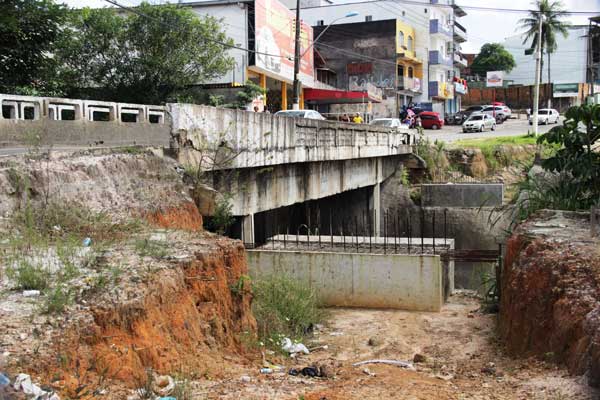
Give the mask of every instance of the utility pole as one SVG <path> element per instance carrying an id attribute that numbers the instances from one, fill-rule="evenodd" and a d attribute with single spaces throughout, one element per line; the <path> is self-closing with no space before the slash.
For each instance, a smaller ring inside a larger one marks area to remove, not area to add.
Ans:
<path id="1" fill-rule="evenodd" d="M 541 52 L 542 30 L 543 14 L 539 12 L 539 21 L 538 36 L 536 54 L 535 84 L 534 94 L 533 115 L 533 125 L 534 137 L 538 137 L 538 122 L 539 100 L 539 85 L 541 69 L 540 62 L 541 64 Z"/>
<path id="2" fill-rule="evenodd" d="M 300 95 L 301 85 L 299 78 L 300 62 L 301 62 L 300 51 L 300 0 L 297 0 L 296 7 L 295 35 L 295 46 L 294 69 L 293 92 L 293 110 L 299 110 Z"/>

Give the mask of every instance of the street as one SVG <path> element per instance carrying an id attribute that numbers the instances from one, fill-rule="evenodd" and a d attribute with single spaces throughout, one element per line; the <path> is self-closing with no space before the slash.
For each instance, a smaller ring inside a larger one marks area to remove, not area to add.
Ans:
<path id="1" fill-rule="evenodd" d="M 510 119 L 500 125 L 497 125 L 495 131 L 489 131 L 469 133 L 463 133 L 461 125 L 449 125 L 445 126 L 441 129 L 436 131 L 428 129 L 424 131 L 426 138 L 433 142 L 434 140 L 443 141 L 448 143 L 460 140 L 467 139 L 506 136 L 520 136 L 525 134 L 529 131 L 532 131 L 533 127 L 529 125 L 526 119 Z M 539 133 L 545 133 L 558 124 L 552 124 L 548 125 L 539 125 Z M 562 123 L 562 118 L 559 123 Z"/>

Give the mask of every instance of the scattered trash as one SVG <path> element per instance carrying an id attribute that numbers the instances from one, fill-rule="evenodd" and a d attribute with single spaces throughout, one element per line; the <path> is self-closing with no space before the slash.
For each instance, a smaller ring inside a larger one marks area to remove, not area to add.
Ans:
<path id="1" fill-rule="evenodd" d="M 244 375 L 240 377 L 240 380 L 243 382 L 247 383 L 251 381 L 251 377 L 247 375 Z"/>
<path id="2" fill-rule="evenodd" d="M 178 400 L 174 397 L 159 397 L 158 400 Z"/>
<path id="3" fill-rule="evenodd" d="M 491 362 L 490 362 L 486 364 L 486 366 L 481 369 L 481 372 L 490 375 L 494 375 L 496 372 L 496 368 L 495 363 Z"/>
<path id="4" fill-rule="evenodd" d="M 363 373 L 370 376 L 376 376 L 376 374 L 371 372 L 369 369 L 370 368 L 365 368 L 364 370 L 363 368 Z"/>
<path id="5" fill-rule="evenodd" d="M 392 365 L 413 370 L 415 370 L 414 366 L 411 363 L 403 361 L 396 360 L 378 359 L 375 359 L 371 360 L 367 360 L 359 362 L 352 364 L 354 366 L 359 366 L 367 364 L 383 364 Z"/>
<path id="6" fill-rule="evenodd" d="M 21 391 L 25 394 L 37 400 L 60 400 L 59 395 L 43 390 L 38 386 L 32 383 L 30 375 L 24 374 L 19 374 L 16 378 L 13 387 L 16 391 Z"/>
<path id="7" fill-rule="evenodd" d="M 161 376 L 158 376 L 155 381 L 152 388 L 154 392 L 160 396 L 167 396 L 173 391 L 175 387 L 175 383 L 172 377 L 165 375 Z"/>
<path id="8" fill-rule="evenodd" d="M 341 336 L 345 334 L 342 332 L 330 332 L 330 336 Z"/>
<path id="9" fill-rule="evenodd" d="M 426 356 L 423 355 L 419 353 L 416 353 L 413 358 L 413 362 L 416 363 L 421 363 L 426 362 L 427 359 Z"/>
<path id="10" fill-rule="evenodd" d="M 310 352 L 306 346 L 304 344 L 300 343 L 292 343 L 291 339 L 285 337 L 282 341 L 281 346 L 284 351 L 291 354 L 298 353 L 310 354 Z"/>
<path id="11" fill-rule="evenodd" d="M 295 368 L 290 369 L 288 373 L 289 373 L 289 375 L 295 376 L 302 375 L 308 377 L 324 377 L 326 376 L 319 367 L 315 366 L 308 366 L 310 367 L 305 367 L 300 370 Z"/>
<path id="12" fill-rule="evenodd" d="M 92 239 L 88 237 L 86 237 L 83 241 L 83 246 L 85 247 L 89 247 L 91 245 L 92 241 Z"/>
<path id="13" fill-rule="evenodd" d="M 261 368 L 260 371 L 261 374 L 272 374 L 274 372 L 272 368 Z"/>
<path id="14" fill-rule="evenodd" d="M 23 294 L 24 297 L 35 297 L 39 296 L 41 292 L 38 290 L 24 290 L 22 294 Z"/>
<path id="15" fill-rule="evenodd" d="M 52 229 L 55 231 L 59 232 L 63 229 L 58 225 L 54 225 Z"/>
<path id="16" fill-rule="evenodd" d="M 310 353 L 321 350 L 326 350 L 328 349 L 328 345 L 324 345 L 320 346 L 317 346 L 309 349 Z"/>
<path id="17" fill-rule="evenodd" d="M 374 338 L 369 338 L 367 344 L 372 347 L 377 346 L 378 341 Z"/>
<path id="18" fill-rule="evenodd" d="M 0 386 L 5 386 L 9 385 L 10 381 L 10 380 L 7 376 L 2 373 L 0 373 Z"/>

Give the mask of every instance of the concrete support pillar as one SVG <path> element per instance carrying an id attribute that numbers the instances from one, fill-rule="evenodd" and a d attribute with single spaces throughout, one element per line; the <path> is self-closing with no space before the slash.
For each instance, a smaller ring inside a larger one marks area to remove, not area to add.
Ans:
<path id="1" fill-rule="evenodd" d="M 242 217 L 242 227 L 241 231 L 243 244 L 248 247 L 254 247 L 255 243 L 254 228 L 254 214 L 250 214 Z"/>
<path id="2" fill-rule="evenodd" d="M 267 92 L 266 94 L 267 86 L 267 76 L 264 74 L 260 74 L 259 83 L 261 88 L 265 90 L 265 94 L 263 95 L 264 107 L 266 111 L 267 105 Z"/>
<path id="3" fill-rule="evenodd" d="M 281 82 L 281 109 L 283 110 L 287 110 L 287 86 L 286 82 Z"/>
<path id="4" fill-rule="evenodd" d="M 373 188 L 372 201 L 373 199 L 373 205 L 374 237 L 380 237 L 381 225 L 381 188 L 380 188 L 382 177 L 382 162 L 381 158 L 376 158 L 376 182 Z"/>

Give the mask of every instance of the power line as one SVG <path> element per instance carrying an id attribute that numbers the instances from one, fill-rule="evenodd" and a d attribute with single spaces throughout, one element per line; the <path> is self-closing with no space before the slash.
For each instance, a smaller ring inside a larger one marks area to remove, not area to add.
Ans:
<path id="1" fill-rule="evenodd" d="M 466 10 L 480 11 L 499 12 L 530 13 L 542 13 L 539 11 L 535 10 L 492 7 L 470 6 L 457 4 L 456 6 Z M 452 9 L 454 6 L 443 4 L 433 4 L 411 0 L 395 0 L 393 1 L 400 4 L 417 5 L 433 8 L 439 8 Z M 349 3 L 331 4 L 319 6 L 305 7 L 303 9 L 327 8 L 360 4 L 370 4 L 390 1 L 388 0 L 367 0 L 357 2 Z M 600 14 L 600 10 L 595 11 L 565 11 L 565 15 L 596 15 Z"/>

